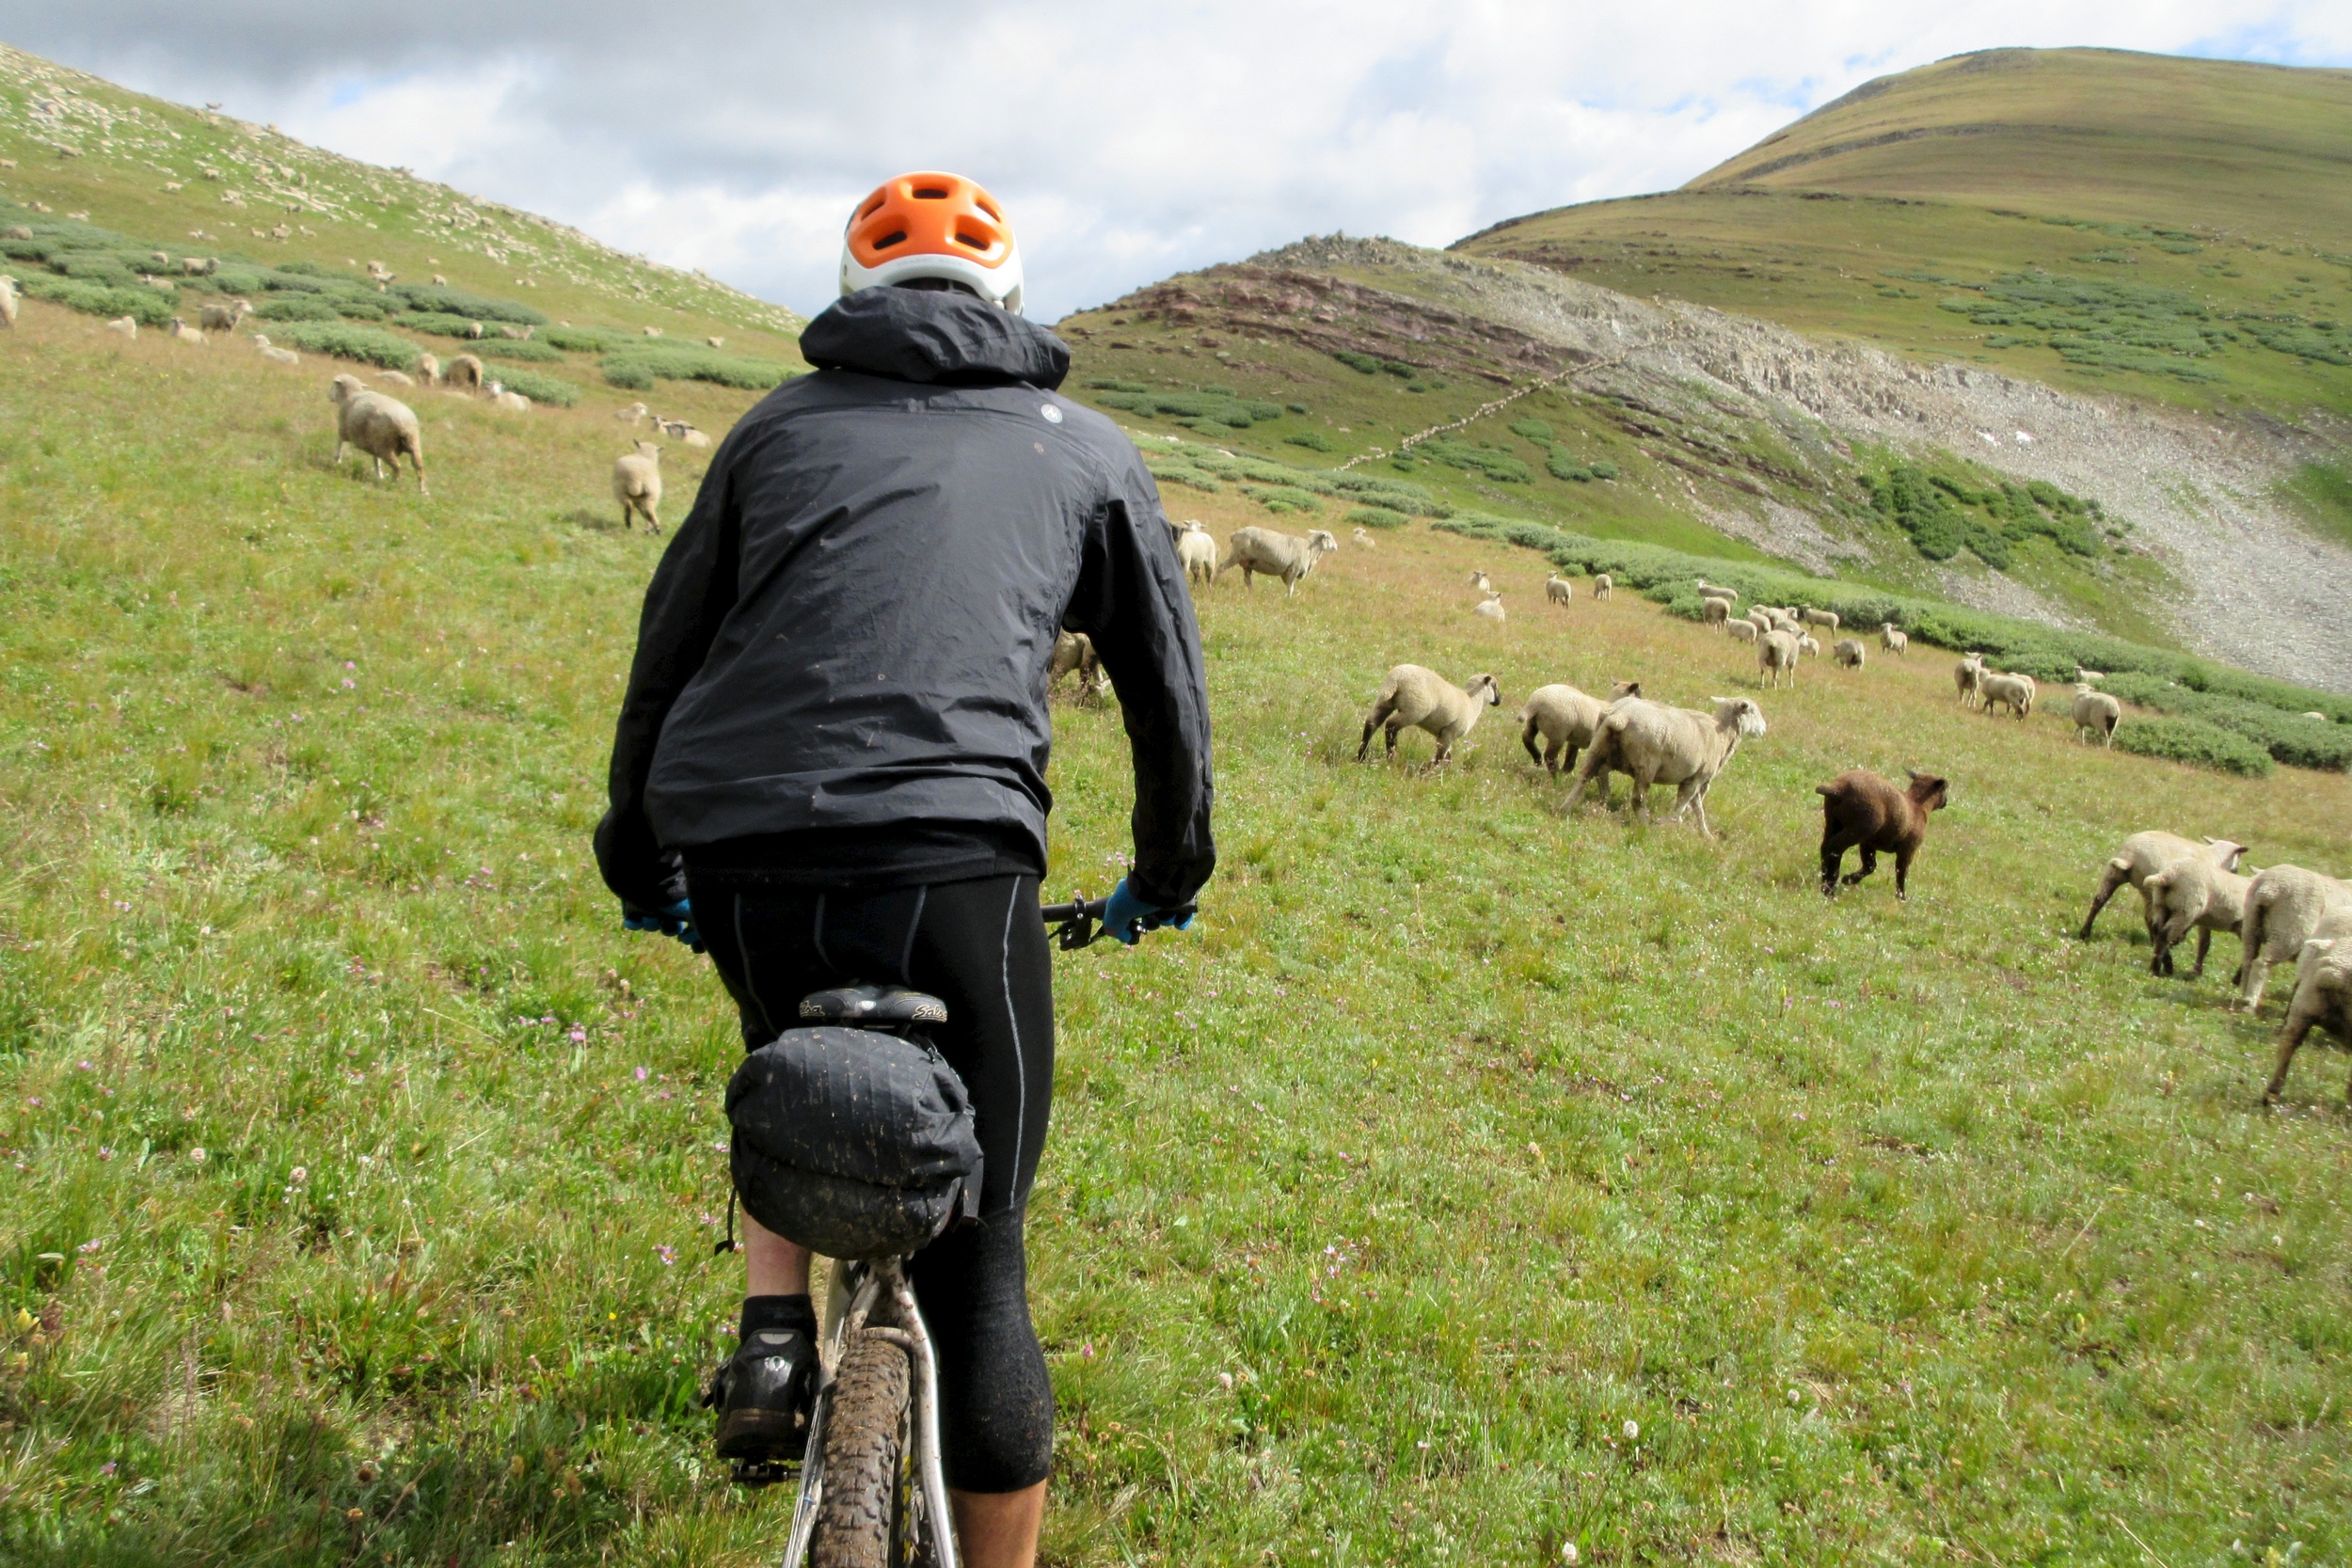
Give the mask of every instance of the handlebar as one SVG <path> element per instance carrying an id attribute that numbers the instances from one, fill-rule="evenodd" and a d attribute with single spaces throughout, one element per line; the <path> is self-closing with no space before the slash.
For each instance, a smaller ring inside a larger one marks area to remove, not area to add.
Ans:
<path id="1" fill-rule="evenodd" d="M 1108 905 L 1108 898 L 1099 899 L 1077 899 L 1062 904 L 1042 906 L 1040 912 L 1045 924 L 1054 927 L 1053 936 L 1058 947 L 1066 951 L 1084 948 L 1104 935 L 1106 928 L 1100 924 Z M 1197 912 L 1197 903 L 1187 903 L 1160 912 L 1168 923 L 1188 919 Z"/>

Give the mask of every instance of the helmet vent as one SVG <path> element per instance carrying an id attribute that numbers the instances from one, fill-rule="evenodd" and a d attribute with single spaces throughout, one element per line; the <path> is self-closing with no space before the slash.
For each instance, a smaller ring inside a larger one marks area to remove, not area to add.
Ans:
<path id="1" fill-rule="evenodd" d="M 966 231 L 959 230 L 955 237 L 957 242 L 977 251 L 986 251 L 992 243 L 987 238 Z"/>
<path id="2" fill-rule="evenodd" d="M 940 200 L 948 198 L 951 193 L 944 187 L 926 186 L 914 189 L 912 194 L 915 199 Z"/>
<path id="3" fill-rule="evenodd" d="M 877 251 L 884 250 L 905 242 L 908 237 L 906 230 L 901 230 L 870 242 L 873 249 Z"/>

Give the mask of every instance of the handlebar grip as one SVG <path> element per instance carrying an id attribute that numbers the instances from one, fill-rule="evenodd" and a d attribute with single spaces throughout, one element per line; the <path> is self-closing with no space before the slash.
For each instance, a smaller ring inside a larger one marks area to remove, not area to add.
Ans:
<path id="1" fill-rule="evenodd" d="M 1089 946 L 1104 932 L 1100 923 L 1110 900 L 1105 899 L 1077 900 L 1058 905 L 1041 906 L 1041 914 L 1045 924 L 1054 927 L 1058 945 L 1067 951 Z M 1197 902 L 1188 903 L 1160 911 L 1162 925 L 1190 919 L 1197 911 Z"/>

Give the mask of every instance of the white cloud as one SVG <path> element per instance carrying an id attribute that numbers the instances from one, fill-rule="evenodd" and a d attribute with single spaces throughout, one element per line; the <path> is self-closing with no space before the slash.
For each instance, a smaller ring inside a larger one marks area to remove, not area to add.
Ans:
<path id="1" fill-rule="evenodd" d="M 810 311 L 830 298 L 841 217 L 862 191 L 899 168 L 946 166 L 984 181 L 1009 204 L 1028 256 L 1033 310 L 1048 319 L 1168 274 L 1335 228 L 1442 244 L 1497 219 L 1552 205 L 1673 186 L 1869 77 L 1983 46 L 2086 44 L 2330 64 L 2352 63 L 2352 8 L 2335 0 L 1982 0 L 1971 7 L 1677 0 L 1645 7 L 1362 0 L 1347 8 L 1226 0 L 1153 7 L 906 0 L 890 10 L 736 0 L 660 17 L 619 0 L 514 0 L 502 6 L 409 0 L 396 41 L 357 13 L 346 24 L 294 0 L 228 0 L 199 16 L 162 0 L 87 0 L 68 8 L 0 0 L 0 26 L 24 45 L 183 101 L 227 97 L 233 111 L 372 161 L 399 164 Z"/>

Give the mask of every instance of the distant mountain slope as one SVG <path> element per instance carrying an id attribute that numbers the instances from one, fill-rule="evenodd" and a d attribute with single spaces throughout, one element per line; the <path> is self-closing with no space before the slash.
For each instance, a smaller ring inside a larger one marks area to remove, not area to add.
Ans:
<path id="1" fill-rule="evenodd" d="M 1530 261 L 1630 293 L 1680 298 L 1874 341 L 1916 356 L 1981 362 L 2065 388 L 2106 389 L 2201 408 L 2249 403 L 2296 417 L 2312 406 L 2352 416 L 2352 71 L 2300 70 L 2086 50 L 2002 50 L 1960 57 L 1869 83 L 1669 194 L 1562 208 L 1503 222 L 1456 243 L 1462 252 Z"/>

